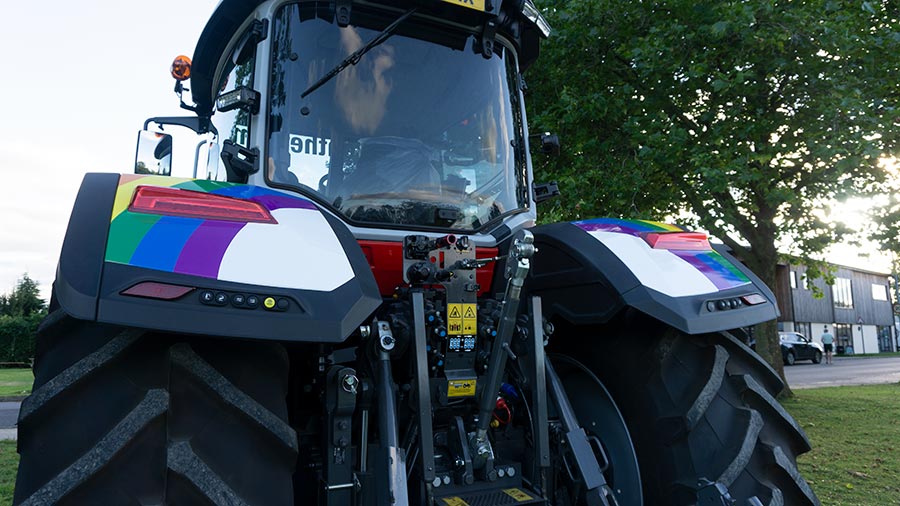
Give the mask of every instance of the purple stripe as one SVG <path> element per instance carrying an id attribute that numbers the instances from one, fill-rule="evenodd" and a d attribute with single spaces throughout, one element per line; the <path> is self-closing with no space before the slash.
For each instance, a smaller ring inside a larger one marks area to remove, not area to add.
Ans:
<path id="1" fill-rule="evenodd" d="M 316 206 L 310 201 L 303 199 L 291 197 L 275 195 L 260 195 L 249 198 L 249 200 L 259 203 L 266 207 L 270 211 L 283 208 L 297 208 L 302 209 L 317 210 Z"/>
<path id="2" fill-rule="evenodd" d="M 643 231 L 637 228 L 627 225 L 615 223 L 587 222 L 575 222 L 574 224 L 580 228 L 588 232 L 599 231 L 622 233 L 637 236 Z"/>
<path id="3" fill-rule="evenodd" d="M 228 247 L 239 231 L 244 227 L 246 223 L 207 220 L 197 228 L 186 243 L 175 266 L 174 272 L 195 275 L 210 278 L 217 278 L 221 262 Z"/>
<path id="4" fill-rule="evenodd" d="M 669 251 L 689 263 L 712 282 L 716 288 L 720 290 L 727 289 L 746 284 L 747 280 L 741 280 L 724 266 L 720 264 L 711 265 L 707 255 L 692 252 L 678 251 Z"/>

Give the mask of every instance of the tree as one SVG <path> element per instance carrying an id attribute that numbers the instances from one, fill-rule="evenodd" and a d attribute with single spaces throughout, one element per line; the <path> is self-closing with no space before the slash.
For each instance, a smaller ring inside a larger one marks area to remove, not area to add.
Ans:
<path id="1" fill-rule="evenodd" d="M 26 273 L 17 283 L 12 292 L 7 295 L 0 295 L 0 362 L 26 362 L 34 356 L 34 349 L 35 335 L 40 322 L 46 314 L 46 303 L 39 295 L 39 286 Z"/>
<path id="2" fill-rule="evenodd" d="M 43 311 L 46 306 L 46 301 L 40 298 L 40 290 L 38 284 L 25 273 L 22 278 L 18 280 L 16 286 L 9 295 L 0 296 L 0 314 L 11 316 L 22 316 L 27 317 Z"/>
<path id="3" fill-rule="evenodd" d="M 607 0 L 564 0 L 544 11 L 557 33 L 545 44 L 543 56 L 528 74 L 532 123 L 542 129 L 559 131 L 569 155 L 536 168 L 540 178 L 558 180 L 566 196 L 553 211 L 569 216 L 613 215 L 660 218 L 680 210 L 692 212 L 691 225 L 702 227 L 730 246 L 765 283 L 773 285 L 780 252 L 807 258 L 841 238 L 846 228 L 826 220 L 828 201 L 869 192 L 884 178 L 878 157 L 897 149 L 900 120 L 895 105 L 900 97 L 900 16 L 897 5 L 886 0 L 859 3 L 839 0 L 714 2 L 710 1 L 618 2 Z M 784 376 L 775 321 L 757 328 L 757 351 Z"/>

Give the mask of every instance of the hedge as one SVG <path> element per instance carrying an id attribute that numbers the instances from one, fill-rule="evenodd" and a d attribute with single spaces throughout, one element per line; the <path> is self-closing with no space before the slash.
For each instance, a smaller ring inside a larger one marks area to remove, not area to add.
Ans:
<path id="1" fill-rule="evenodd" d="M 34 357 L 35 343 L 35 337 L 38 326 L 45 315 L 41 313 L 36 313 L 29 316 L 16 316 L 0 315 L 0 362 L 11 362 L 30 363 Z"/>

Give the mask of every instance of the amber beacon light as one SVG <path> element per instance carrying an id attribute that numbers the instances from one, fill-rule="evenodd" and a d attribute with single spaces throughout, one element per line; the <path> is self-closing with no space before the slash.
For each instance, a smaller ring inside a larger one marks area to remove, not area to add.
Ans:
<path id="1" fill-rule="evenodd" d="M 190 58 L 184 55 L 179 55 L 174 60 L 170 68 L 170 72 L 173 78 L 179 81 L 183 81 L 188 80 L 191 76 L 191 67 L 192 63 Z"/>

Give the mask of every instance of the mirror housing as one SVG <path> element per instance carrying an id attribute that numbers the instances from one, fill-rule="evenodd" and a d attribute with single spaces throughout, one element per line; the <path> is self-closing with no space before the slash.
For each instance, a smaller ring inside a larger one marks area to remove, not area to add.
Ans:
<path id="1" fill-rule="evenodd" d="M 541 152 L 546 155 L 559 155 L 560 151 L 560 143 L 558 135 L 546 132 L 541 135 Z"/>
<path id="2" fill-rule="evenodd" d="M 137 144 L 134 172 L 134 174 L 171 176 L 172 151 L 172 135 L 144 130 L 139 132 Z"/>

